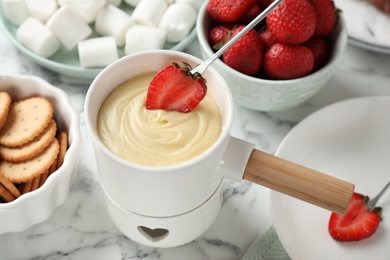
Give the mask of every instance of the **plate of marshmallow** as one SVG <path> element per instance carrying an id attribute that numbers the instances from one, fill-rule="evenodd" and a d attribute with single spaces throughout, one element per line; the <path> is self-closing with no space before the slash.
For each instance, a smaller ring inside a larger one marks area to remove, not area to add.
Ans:
<path id="1" fill-rule="evenodd" d="M 195 25 L 197 13 L 204 0 L 63 0 L 38 0 L 34 1 L 16 0 L 0 0 L 0 25 L 11 42 L 24 54 L 43 67 L 69 77 L 90 80 L 94 79 L 101 70 L 112 62 L 126 55 L 141 51 L 159 49 L 169 49 L 181 51 L 190 45 L 196 36 L 196 30 Z"/>

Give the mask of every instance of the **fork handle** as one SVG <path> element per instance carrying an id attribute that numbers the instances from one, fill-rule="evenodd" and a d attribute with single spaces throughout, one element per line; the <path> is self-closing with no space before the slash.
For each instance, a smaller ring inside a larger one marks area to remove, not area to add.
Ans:
<path id="1" fill-rule="evenodd" d="M 243 178 L 254 183 L 267 187 L 271 189 L 291 196 L 326 209 L 343 215 L 346 211 L 353 194 L 355 186 L 352 184 L 309 168 L 267 153 L 254 149 L 251 154 L 248 161 Z"/>

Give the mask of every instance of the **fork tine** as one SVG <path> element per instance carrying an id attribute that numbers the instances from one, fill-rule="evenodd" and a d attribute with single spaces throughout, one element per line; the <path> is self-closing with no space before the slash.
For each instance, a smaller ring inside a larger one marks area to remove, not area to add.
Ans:
<path id="1" fill-rule="evenodd" d="M 380 191 L 378 195 L 377 195 L 367 203 L 367 205 L 369 209 L 369 210 L 373 210 L 375 207 L 378 201 L 388 188 L 390 185 L 390 181 L 389 181 L 384 188 Z"/>

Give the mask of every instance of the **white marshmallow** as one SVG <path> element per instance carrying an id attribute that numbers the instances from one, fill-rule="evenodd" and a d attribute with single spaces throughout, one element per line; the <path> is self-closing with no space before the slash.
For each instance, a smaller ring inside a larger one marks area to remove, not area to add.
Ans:
<path id="1" fill-rule="evenodd" d="M 175 43 L 180 41 L 186 37 L 195 24 L 196 20 L 197 13 L 195 9 L 190 4 L 184 3 L 175 3 L 170 5 L 159 23 L 159 27 L 166 30 L 167 34 L 166 37 L 167 42 Z"/>
<path id="2" fill-rule="evenodd" d="M 77 45 L 79 41 L 86 39 L 92 32 L 92 30 L 84 20 L 67 6 L 63 5 L 50 17 L 46 24 L 46 25 L 57 37 L 67 49 L 72 49 Z"/>
<path id="3" fill-rule="evenodd" d="M 168 6 L 167 2 L 164 0 L 141 0 L 137 6 L 135 8 L 131 16 L 135 23 L 140 25 L 157 26 L 161 18 L 165 12 Z"/>
<path id="4" fill-rule="evenodd" d="M 19 26 L 20 25 L 29 17 L 29 15 L 25 1 L 26 0 L 2 0 L 2 6 L 5 14 L 10 21 L 14 24 Z"/>
<path id="5" fill-rule="evenodd" d="M 176 3 L 186 3 L 190 4 L 198 11 L 204 2 L 204 0 L 175 0 Z"/>
<path id="6" fill-rule="evenodd" d="M 35 53 L 45 58 L 52 56 L 60 47 L 60 42 L 55 36 L 42 22 L 37 19 L 33 17 L 29 17 L 19 26 L 16 33 L 16 37 L 19 42 Z"/>
<path id="7" fill-rule="evenodd" d="M 168 5 L 174 3 L 176 1 L 174 0 L 164 0 L 166 1 Z"/>
<path id="8" fill-rule="evenodd" d="M 83 18 L 85 22 L 89 24 L 93 22 L 95 19 L 98 12 L 104 7 L 106 3 L 105 0 L 62 0 L 62 5 L 65 5 L 69 7 Z"/>
<path id="9" fill-rule="evenodd" d="M 79 58 L 81 66 L 85 68 L 92 67 L 104 67 L 108 65 L 119 58 L 116 42 L 115 38 L 111 36 L 105 37 L 100 37 L 88 39 L 83 41 L 79 42 L 78 46 L 78 50 Z"/>
<path id="10" fill-rule="evenodd" d="M 141 0 L 124 0 L 124 2 L 133 7 L 137 6 L 140 1 Z"/>
<path id="11" fill-rule="evenodd" d="M 132 25 L 132 21 L 129 15 L 117 7 L 112 5 L 108 5 L 99 12 L 96 18 L 95 23 L 95 31 L 104 36 L 114 36 L 116 40 L 117 46 L 123 46 L 125 43 L 125 35 L 128 28 Z"/>
<path id="12" fill-rule="evenodd" d="M 119 6 L 122 2 L 122 0 L 106 0 L 106 5 L 110 5 Z"/>
<path id="13" fill-rule="evenodd" d="M 128 29 L 126 33 L 126 42 L 124 50 L 126 55 L 129 54 L 140 51 L 149 50 L 162 49 L 165 43 L 165 38 L 166 34 L 165 30 L 161 29 L 162 28 L 140 25 L 134 25 Z"/>
<path id="14" fill-rule="evenodd" d="M 54 14 L 54 12 L 58 9 L 58 5 L 56 1 L 57 0 L 26 0 L 26 4 L 27 8 L 28 11 L 31 16 L 36 18 L 45 24 L 47 20 L 48 20 L 50 16 Z"/>

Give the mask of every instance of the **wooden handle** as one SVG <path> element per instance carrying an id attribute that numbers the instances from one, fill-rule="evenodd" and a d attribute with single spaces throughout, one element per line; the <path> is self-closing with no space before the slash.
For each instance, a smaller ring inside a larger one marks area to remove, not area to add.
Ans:
<path id="1" fill-rule="evenodd" d="M 326 209 L 343 215 L 346 211 L 355 188 L 353 184 L 347 182 L 292 162 L 270 154 L 254 149 L 251 154 L 244 173 L 244 179 L 271 189 L 291 196 Z"/>

